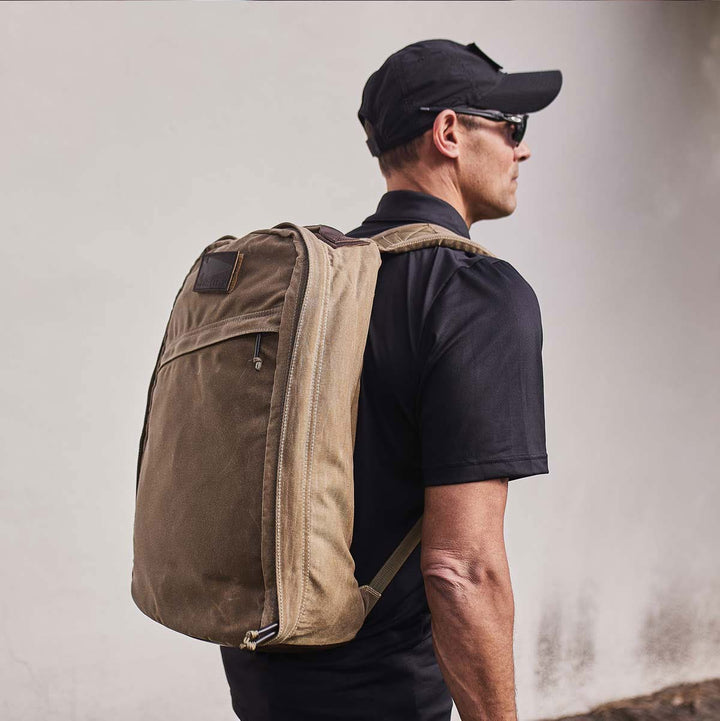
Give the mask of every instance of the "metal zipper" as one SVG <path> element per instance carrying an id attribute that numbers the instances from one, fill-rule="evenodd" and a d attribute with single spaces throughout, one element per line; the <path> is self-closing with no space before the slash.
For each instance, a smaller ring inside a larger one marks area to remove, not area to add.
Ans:
<path id="1" fill-rule="evenodd" d="M 291 328 L 293 329 L 290 345 L 289 367 L 285 392 L 283 399 L 281 417 L 283 421 L 281 430 L 280 445 L 280 458 L 282 458 L 282 450 L 285 434 L 285 421 L 290 390 L 290 378 L 294 365 L 295 355 L 297 351 L 296 345 L 299 319 L 302 314 L 309 279 L 310 249 L 307 242 L 301 232 L 300 237 L 306 249 L 306 258 L 301 268 L 300 286 Z M 281 550 L 280 545 L 280 495 L 278 486 L 276 490 L 276 506 L 275 513 L 276 517 L 275 538 L 275 560 L 276 582 L 279 621 L 283 619 L 282 581 L 280 567 Z"/>
<path id="2" fill-rule="evenodd" d="M 254 356 L 252 360 L 254 364 L 255 370 L 259 371 L 262 366 L 262 359 L 260 356 L 260 347 L 262 335 L 262 331 L 256 334 Z"/>

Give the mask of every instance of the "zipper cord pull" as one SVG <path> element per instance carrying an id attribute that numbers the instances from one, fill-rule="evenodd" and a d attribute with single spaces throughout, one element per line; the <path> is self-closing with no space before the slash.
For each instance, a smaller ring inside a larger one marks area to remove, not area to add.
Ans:
<path id="1" fill-rule="evenodd" d="M 258 631 L 254 630 L 251 630 L 246 632 L 241 648 L 244 648 L 253 651 L 255 650 L 257 643 L 253 639 L 258 637 Z"/>
<path id="2" fill-rule="evenodd" d="M 266 626 L 256 630 L 248 630 L 240 647 L 249 650 L 254 651 L 258 645 L 272 638 L 278 634 L 279 622 L 274 622 Z"/>
<path id="3" fill-rule="evenodd" d="M 256 337 L 253 361 L 255 370 L 260 371 L 262 364 L 262 360 L 260 356 L 260 345 L 261 341 L 262 333 L 257 333 Z"/>

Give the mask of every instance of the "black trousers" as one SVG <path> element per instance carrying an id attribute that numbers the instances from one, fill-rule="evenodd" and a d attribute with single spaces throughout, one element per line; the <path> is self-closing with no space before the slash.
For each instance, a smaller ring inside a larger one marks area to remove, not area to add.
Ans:
<path id="1" fill-rule="evenodd" d="M 262 653 L 221 646 L 222 661 L 230 688 L 233 711 L 241 721 L 451 721 L 452 699 L 441 675 L 432 646 L 432 634 L 425 631 L 420 638 L 406 638 L 398 628 L 374 637 L 356 639 L 341 647 L 320 651 L 289 653 Z"/>

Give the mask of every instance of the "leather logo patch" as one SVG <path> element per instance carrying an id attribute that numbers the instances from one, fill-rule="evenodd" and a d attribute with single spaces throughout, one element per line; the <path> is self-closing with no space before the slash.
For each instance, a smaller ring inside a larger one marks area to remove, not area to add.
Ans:
<path id="1" fill-rule="evenodd" d="M 238 251 L 222 251 L 207 253 L 202 257 L 197 277 L 192 290 L 199 292 L 217 292 L 228 293 L 232 291 L 236 284 L 240 267 L 244 255 Z"/>

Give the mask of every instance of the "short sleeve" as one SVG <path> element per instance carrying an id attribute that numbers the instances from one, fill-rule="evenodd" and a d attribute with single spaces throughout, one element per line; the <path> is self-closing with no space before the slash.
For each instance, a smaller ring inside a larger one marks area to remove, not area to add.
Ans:
<path id="1" fill-rule="evenodd" d="M 421 333 L 417 404 L 421 446 L 421 468 L 424 486 L 452 484 L 506 477 L 510 480 L 548 472 L 545 436 L 542 349 L 543 338 L 539 304 L 532 288 L 509 262 L 483 255 L 474 263 L 455 270 L 436 295 L 424 319 Z"/>

